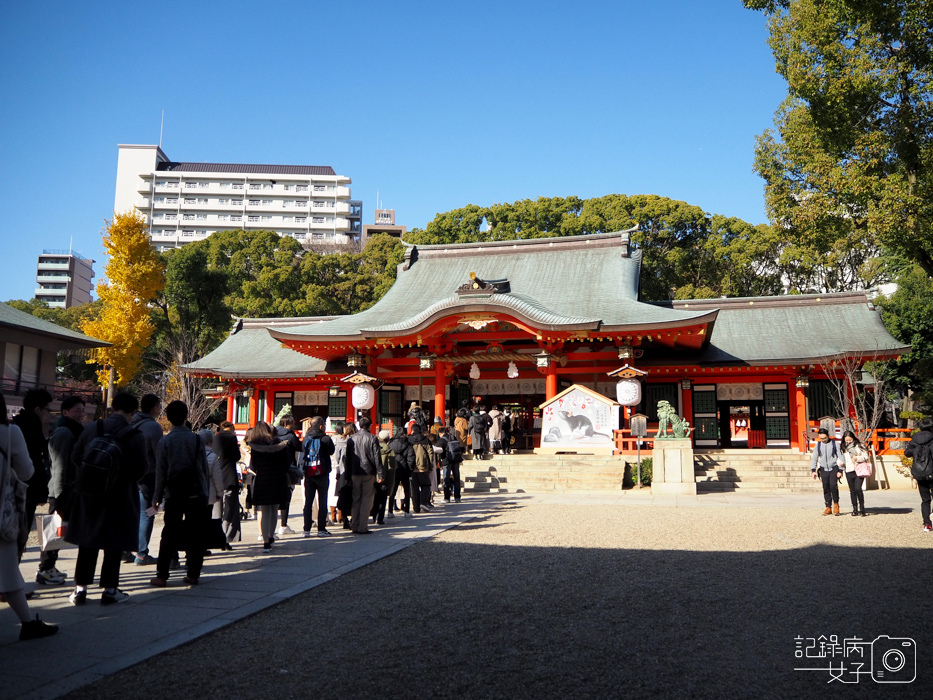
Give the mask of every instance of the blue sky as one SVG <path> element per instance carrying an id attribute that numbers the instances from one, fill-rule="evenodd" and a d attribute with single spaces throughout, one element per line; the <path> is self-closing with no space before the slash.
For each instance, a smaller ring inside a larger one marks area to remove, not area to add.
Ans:
<path id="1" fill-rule="evenodd" d="M 44 248 L 73 248 L 98 261 L 94 271 L 104 273 L 100 228 L 112 214 L 118 143 L 158 144 L 161 114 L 166 111 L 162 148 L 173 160 L 326 165 L 351 178 L 353 197 L 364 201 L 364 223 L 372 223 L 376 193 L 407 227 L 423 227 L 437 213 L 471 203 L 480 205 L 546 196 L 594 197 L 612 193 L 662 195 L 755 223 L 765 222 L 761 180 L 752 173 L 754 137 L 768 127 L 786 88 L 775 72 L 763 15 L 744 9 L 740 0 L 560 3 L 556 2 L 229 2 L 177 2 L 6 3 L 0 37 L 0 236 L 5 260 L 0 299 L 29 298 L 34 294 L 36 258 Z"/>

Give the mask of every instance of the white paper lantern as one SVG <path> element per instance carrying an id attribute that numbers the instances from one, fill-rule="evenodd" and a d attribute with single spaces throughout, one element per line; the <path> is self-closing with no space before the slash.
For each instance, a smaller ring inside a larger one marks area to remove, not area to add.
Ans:
<path id="1" fill-rule="evenodd" d="M 641 383 L 636 379 L 629 378 L 619 380 L 616 385 L 616 389 L 617 401 L 624 406 L 631 406 L 638 405 L 641 401 Z"/>
<path id="2" fill-rule="evenodd" d="M 356 409 L 365 410 L 372 408 L 375 401 L 375 389 L 371 384 L 366 383 L 354 385 L 351 395 L 352 404 Z"/>
<path id="3" fill-rule="evenodd" d="M 507 378 L 517 378 L 519 374 L 516 364 L 513 362 L 509 362 L 507 373 Z"/>
<path id="4" fill-rule="evenodd" d="M 477 363 L 473 362 L 469 374 L 470 378 L 475 380 L 480 378 L 480 370 Z"/>

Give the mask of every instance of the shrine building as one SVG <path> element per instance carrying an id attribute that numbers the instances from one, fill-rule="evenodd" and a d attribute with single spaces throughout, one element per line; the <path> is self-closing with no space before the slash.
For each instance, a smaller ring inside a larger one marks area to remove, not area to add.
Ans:
<path id="1" fill-rule="evenodd" d="M 441 415 L 446 425 L 464 402 L 507 408 L 515 415 L 517 449 L 539 446 L 535 423 L 542 403 L 575 384 L 615 399 L 616 379 L 608 374 L 625 364 L 642 372 L 639 404 L 625 407 L 619 428 L 627 428 L 627 417 L 636 411 L 656 423 L 658 401 L 665 400 L 692 424 L 695 447 L 784 447 L 805 452 L 806 427 L 832 411 L 831 387 L 823 368 L 842 354 L 857 354 L 866 361 L 899 356 L 910 351 L 890 335 L 865 291 L 830 294 L 644 302 L 638 299 L 643 253 L 629 245 L 629 231 L 579 236 L 448 245 L 408 245 L 394 285 L 375 306 L 353 315 L 321 318 L 239 319 L 224 344 L 186 368 L 190 374 L 217 380 L 217 392 L 227 397 L 227 417 L 241 428 L 272 417 L 287 403 L 299 420 L 315 415 L 344 420 L 359 416 L 351 401 L 353 379 L 370 378 L 376 390 L 370 417 L 379 424 L 400 426 L 411 402 L 420 403 L 428 416 Z"/>

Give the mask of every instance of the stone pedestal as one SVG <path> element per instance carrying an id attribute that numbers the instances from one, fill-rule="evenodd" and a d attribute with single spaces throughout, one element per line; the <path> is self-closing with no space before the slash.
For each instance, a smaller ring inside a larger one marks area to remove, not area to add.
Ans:
<path id="1" fill-rule="evenodd" d="M 653 456 L 653 473 L 651 486 L 652 494 L 697 495 L 697 491 L 695 479 L 692 441 L 688 439 L 656 439 L 654 443 Z"/>

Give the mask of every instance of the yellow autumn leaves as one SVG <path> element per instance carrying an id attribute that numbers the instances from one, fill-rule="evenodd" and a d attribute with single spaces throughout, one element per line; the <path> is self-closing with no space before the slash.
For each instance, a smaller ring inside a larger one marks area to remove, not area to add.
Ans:
<path id="1" fill-rule="evenodd" d="M 109 342 L 113 346 L 98 350 L 89 362 L 101 364 L 97 378 L 103 387 L 107 385 L 110 367 L 114 367 L 116 384 L 121 385 L 132 379 L 140 367 L 142 356 L 150 341 L 154 328 L 150 316 L 150 303 L 164 287 L 164 266 L 159 256 L 152 246 L 146 233 L 146 222 L 136 210 L 118 215 L 107 225 L 103 240 L 106 253 L 111 257 L 106 267 L 106 280 L 97 284 L 97 292 L 103 304 L 100 317 L 83 322 L 81 328 L 85 334 Z"/>

